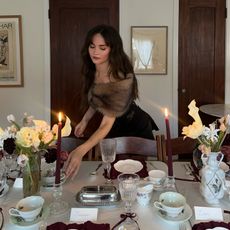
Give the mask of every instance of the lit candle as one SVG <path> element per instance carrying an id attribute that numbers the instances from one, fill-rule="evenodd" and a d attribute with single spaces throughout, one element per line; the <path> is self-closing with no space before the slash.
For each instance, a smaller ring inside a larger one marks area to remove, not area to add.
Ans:
<path id="1" fill-rule="evenodd" d="M 167 164 L 168 162 L 168 176 L 173 176 L 173 167 L 172 154 L 171 139 L 170 132 L 169 117 L 167 108 L 165 108 L 165 116 L 166 132 L 167 137 L 166 144 L 166 148 L 168 159 Z"/>
<path id="2" fill-rule="evenodd" d="M 60 183 L 60 179 L 61 163 L 61 137 L 62 121 L 62 114 L 60 111 L 58 114 L 58 130 L 57 147 L 57 156 L 56 165 L 55 180 L 55 184 L 59 184 Z"/>

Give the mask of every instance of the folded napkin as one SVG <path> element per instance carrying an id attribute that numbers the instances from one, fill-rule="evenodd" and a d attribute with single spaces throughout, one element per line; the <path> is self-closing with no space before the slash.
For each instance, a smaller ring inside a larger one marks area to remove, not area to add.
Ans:
<path id="1" fill-rule="evenodd" d="M 117 179 L 117 176 L 122 173 L 120 172 L 118 172 L 114 167 L 114 165 L 117 161 L 122 160 L 129 159 L 136 160 L 140 161 L 143 166 L 143 167 L 140 171 L 135 174 L 137 174 L 141 177 L 139 178 L 144 178 L 148 176 L 147 165 L 145 160 L 142 156 L 130 154 L 118 154 L 120 155 L 116 155 L 116 157 L 115 161 L 111 164 L 111 168 L 110 179 Z M 105 169 L 103 174 L 106 179 L 107 177 L 107 170 Z"/>
<path id="2" fill-rule="evenodd" d="M 61 222 L 57 222 L 48 226 L 47 225 L 47 230 L 65 230 L 70 229 L 87 230 L 110 230 L 110 225 L 108 224 L 97 224 L 90 221 L 88 221 L 82 224 L 78 224 L 74 223 L 70 224 L 66 224 Z"/>
<path id="3" fill-rule="evenodd" d="M 213 221 L 209 221 L 211 222 L 201 222 L 197 224 L 195 224 L 192 228 L 192 230 L 201 230 L 212 229 L 216 227 L 222 227 L 228 229 L 230 229 L 230 223 L 219 222 Z"/>

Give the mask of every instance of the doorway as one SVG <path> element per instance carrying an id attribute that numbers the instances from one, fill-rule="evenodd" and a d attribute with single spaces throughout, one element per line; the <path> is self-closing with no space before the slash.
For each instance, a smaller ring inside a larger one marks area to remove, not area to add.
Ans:
<path id="1" fill-rule="evenodd" d="M 53 124 L 57 122 L 57 114 L 60 110 L 70 118 L 73 128 L 81 120 L 83 113 L 80 109 L 81 100 L 80 95 L 82 85 L 80 79 L 81 58 L 80 55 L 81 50 L 87 31 L 94 26 L 98 24 L 108 24 L 114 26 L 119 32 L 119 0 L 96 0 L 98 1 L 90 0 L 79 0 L 75 1 L 69 0 L 49 0 L 50 16 L 50 33 L 51 55 L 51 123 Z M 88 136 L 97 128 L 99 117 L 88 125 L 89 129 L 86 130 L 85 136 Z"/>
<path id="2" fill-rule="evenodd" d="M 179 68 L 178 85 L 178 134 L 181 134 L 182 127 L 192 123 L 192 119 L 188 114 L 188 107 L 187 107 L 191 100 L 195 99 L 198 107 L 204 104 L 215 103 L 224 103 L 225 99 L 225 42 L 226 0 L 179 0 L 179 57 L 178 64 Z M 206 125 L 214 121 L 213 118 L 204 114 L 200 113 L 202 121 Z"/>

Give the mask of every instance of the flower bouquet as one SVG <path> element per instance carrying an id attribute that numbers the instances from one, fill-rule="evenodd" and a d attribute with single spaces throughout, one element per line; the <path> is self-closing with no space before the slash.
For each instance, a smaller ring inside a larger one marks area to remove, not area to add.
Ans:
<path id="1" fill-rule="evenodd" d="M 184 138 L 188 137 L 193 139 L 197 139 L 198 143 L 198 149 L 199 151 L 196 151 L 196 155 L 200 151 L 200 157 L 202 153 L 208 156 L 211 152 L 219 152 L 221 151 L 221 147 L 225 138 L 229 131 L 230 123 L 230 116 L 228 115 L 225 116 L 217 120 L 210 124 L 209 123 L 209 127 L 204 126 L 201 119 L 199 115 L 199 109 L 200 108 L 196 107 L 196 103 L 195 100 L 192 100 L 190 104 L 188 105 L 189 111 L 188 115 L 189 114 L 194 120 L 194 121 L 191 125 L 183 127 L 182 132 L 182 134 L 186 136 Z M 200 162 L 198 162 L 198 166 L 200 166 Z"/>
<path id="2" fill-rule="evenodd" d="M 12 115 L 7 116 L 7 119 L 11 125 L 4 130 L 0 127 L 0 150 L 3 150 L 11 154 L 14 152 L 18 155 L 17 160 L 18 164 L 23 168 L 23 188 L 24 196 L 28 196 L 37 193 L 39 189 L 41 152 L 45 153 L 52 149 L 56 149 L 55 143 L 57 139 L 58 127 L 59 126 L 55 125 L 51 129 L 49 125 L 45 121 L 41 120 L 35 120 L 33 116 L 29 116 L 25 114 L 21 125 L 15 121 L 15 117 Z M 71 131 L 70 119 L 66 115 L 66 121 L 64 126 L 61 132 L 62 136 L 68 136 Z"/>

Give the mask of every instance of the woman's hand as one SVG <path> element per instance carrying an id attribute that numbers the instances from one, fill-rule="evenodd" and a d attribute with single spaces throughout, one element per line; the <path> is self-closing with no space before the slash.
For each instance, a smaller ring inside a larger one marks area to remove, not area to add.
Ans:
<path id="1" fill-rule="evenodd" d="M 74 133 L 76 137 L 83 137 L 84 135 L 84 131 L 87 125 L 87 121 L 86 123 L 83 119 L 78 125 L 76 125 Z"/>
<path id="2" fill-rule="evenodd" d="M 81 152 L 81 148 L 77 147 L 79 148 L 77 148 L 70 153 L 68 158 L 65 164 L 65 173 L 67 178 L 69 178 L 73 179 L 76 175 L 78 171 L 82 160 L 83 154 Z"/>

